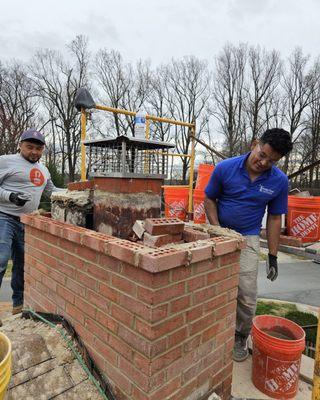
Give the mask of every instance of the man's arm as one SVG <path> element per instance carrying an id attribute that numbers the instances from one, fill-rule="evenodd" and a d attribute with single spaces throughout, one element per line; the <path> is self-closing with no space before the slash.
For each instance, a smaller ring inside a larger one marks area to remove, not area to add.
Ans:
<path id="1" fill-rule="evenodd" d="M 266 260 L 267 274 L 267 278 L 273 281 L 277 279 L 278 275 L 278 267 L 277 256 L 279 241 L 281 230 L 281 215 L 277 214 L 278 215 L 268 214 L 267 221 L 267 239 L 269 252 L 267 262 Z"/>
<path id="2" fill-rule="evenodd" d="M 266 229 L 267 231 L 267 238 L 269 253 L 270 254 L 274 256 L 277 256 L 281 230 L 281 215 L 276 215 L 268 214 L 267 219 Z"/>
<path id="3" fill-rule="evenodd" d="M 211 225 L 220 225 L 218 218 L 217 207 L 216 200 L 211 199 L 207 197 L 206 197 L 204 201 L 204 205 L 206 214 Z"/>

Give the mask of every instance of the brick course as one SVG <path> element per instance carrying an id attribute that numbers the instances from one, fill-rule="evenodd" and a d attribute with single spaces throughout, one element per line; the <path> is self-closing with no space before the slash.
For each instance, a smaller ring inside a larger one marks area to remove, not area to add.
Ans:
<path id="1" fill-rule="evenodd" d="M 26 225 L 25 288 L 25 305 L 39 311 L 60 314 L 70 321 L 75 328 L 103 373 L 108 377 L 119 399 L 172 400 L 184 399 L 199 392 L 210 394 L 214 389 L 225 399 L 229 398 L 231 387 L 233 334 L 235 325 L 235 294 L 237 289 L 240 250 L 244 243 L 228 238 L 213 238 L 162 249 L 155 249 L 52 220 L 41 216 L 26 215 L 21 218 Z"/>

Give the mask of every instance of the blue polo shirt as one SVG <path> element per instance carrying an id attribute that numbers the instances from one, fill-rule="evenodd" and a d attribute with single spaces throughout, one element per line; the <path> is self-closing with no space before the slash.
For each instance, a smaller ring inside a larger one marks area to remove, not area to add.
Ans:
<path id="1" fill-rule="evenodd" d="M 288 178 L 281 170 L 274 166 L 270 169 L 262 174 L 252 182 L 246 169 L 245 164 L 250 152 L 244 155 L 227 159 L 217 164 L 213 172 L 205 191 L 206 196 L 211 199 L 217 200 L 218 217 L 221 226 L 230 228 L 244 235 L 258 235 L 260 232 L 262 219 L 264 215 L 266 207 L 268 207 L 268 213 L 276 215 L 287 213 L 288 193 Z"/>

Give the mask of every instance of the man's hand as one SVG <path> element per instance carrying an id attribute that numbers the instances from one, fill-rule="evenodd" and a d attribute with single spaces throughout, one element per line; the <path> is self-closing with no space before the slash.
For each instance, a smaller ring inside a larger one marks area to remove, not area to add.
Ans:
<path id="1" fill-rule="evenodd" d="M 24 206 L 26 202 L 31 200 L 30 195 L 19 192 L 12 192 L 9 197 L 10 202 L 11 202 L 18 206 Z"/>
<path id="2" fill-rule="evenodd" d="M 268 255 L 268 259 L 266 260 L 266 264 L 267 278 L 271 280 L 272 282 L 275 281 L 278 276 L 278 267 L 277 256 L 275 256 L 269 253 Z"/>

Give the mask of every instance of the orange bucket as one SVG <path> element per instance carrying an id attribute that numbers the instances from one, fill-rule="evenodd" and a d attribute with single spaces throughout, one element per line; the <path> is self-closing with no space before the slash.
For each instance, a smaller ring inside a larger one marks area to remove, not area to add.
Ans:
<path id="1" fill-rule="evenodd" d="M 288 319 L 269 315 L 261 315 L 253 318 L 252 337 L 253 342 L 252 363 L 252 380 L 255 386 L 261 391 L 272 398 L 281 399 L 294 399 L 298 389 L 299 373 L 302 353 L 305 347 L 305 332 L 301 327 Z"/>
<path id="2" fill-rule="evenodd" d="M 193 193 L 193 219 L 194 223 L 199 224 L 206 223 L 206 217 L 204 205 L 205 194 L 203 190 L 195 189 Z"/>
<path id="3" fill-rule="evenodd" d="M 195 189 L 204 190 L 205 190 L 206 187 L 210 179 L 212 173 L 214 169 L 214 165 L 208 164 L 199 164 L 198 169 L 198 173 L 197 178 L 196 185 Z"/>
<path id="4" fill-rule="evenodd" d="M 288 204 L 287 227 L 288 235 L 302 238 L 302 242 L 314 242 L 320 240 L 320 196 L 302 197 L 292 196 L 288 196 Z"/>
<path id="5" fill-rule="evenodd" d="M 174 186 L 176 187 L 164 187 L 165 213 L 166 218 L 178 218 L 184 221 L 186 217 L 188 206 L 189 192 L 189 188 Z"/>

